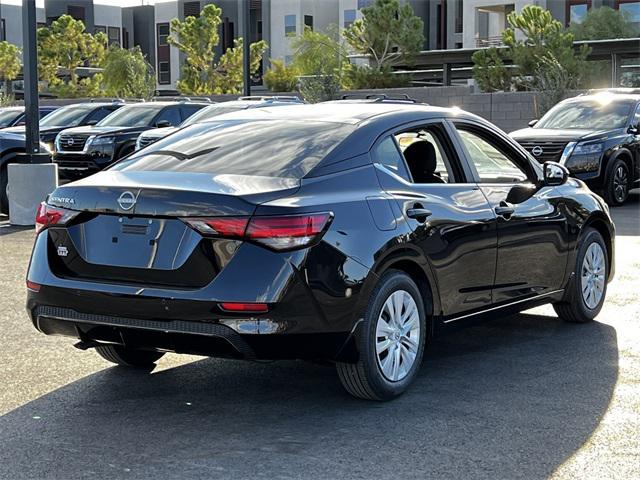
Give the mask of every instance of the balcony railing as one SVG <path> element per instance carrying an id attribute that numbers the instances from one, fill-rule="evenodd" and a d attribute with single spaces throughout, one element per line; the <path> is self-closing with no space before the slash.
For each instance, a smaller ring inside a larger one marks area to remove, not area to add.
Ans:
<path id="1" fill-rule="evenodd" d="M 502 36 L 493 36 L 489 37 L 480 37 L 476 38 L 476 47 L 478 48 L 491 47 L 495 47 L 504 45 L 502 38 Z"/>

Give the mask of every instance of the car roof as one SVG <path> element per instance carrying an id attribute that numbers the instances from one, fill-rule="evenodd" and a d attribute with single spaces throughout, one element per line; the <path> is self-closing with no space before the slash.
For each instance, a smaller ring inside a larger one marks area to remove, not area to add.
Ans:
<path id="1" fill-rule="evenodd" d="M 561 103 L 578 103 L 584 101 L 601 101 L 605 99 L 609 102 L 620 102 L 618 101 L 635 102 L 640 101 L 640 94 L 614 93 L 604 91 L 600 92 L 591 94 L 585 94 L 574 97 L 565 100 Z"/>
<path id="2" fill-rule="evenodd" d="M 249 114 L 248 110 L 228 113 L 210 120 L 271 120 L 316 121 L 350 124 L 355 125 L 379 116 L 385 116 L 389 114 L 416 113 L 421 113 L 425 116 L 441 116 L 445 114 L 449 115 L 454 112 L 463 112 L 460 110 L 448 108 L 434 107 L 424 104 L 419 104 L 383 102 L 366 102 L 345 100 L 312 104 L 296 104 L 271 108 L 267 106 L 263 108 L 252 110 Z"/>

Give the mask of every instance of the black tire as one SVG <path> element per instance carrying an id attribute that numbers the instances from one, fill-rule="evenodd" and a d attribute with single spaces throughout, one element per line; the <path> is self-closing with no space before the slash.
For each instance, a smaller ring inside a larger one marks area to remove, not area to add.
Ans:
<path id="1" fill-rule="evenodd" d="M 130 349 L 119 345 L 102 345 L 95 348 L 95 349 L 98 354 L 106 360 L 121 366 L 142 368 L 140 367 L 150 367 L 154 365 L 156 361 L 162 357 L 165 353 L 152 351 Z"/>
<path id="2" fill-rule="evenodd" d="M 354 397 L 370 400 L 384 401 L 389 400 L 403 393 L 413 381 L 421 365 L 428 333 L 424 301 L 419 289 L 415 283 L 406 273 L 398 271 L 389 271 L 383 275 L 373 292 L 362 322 L 355 333 L 359 355 L 358 363 L 337 363 L 336 367 L 339 378 L 346 391 Z M 391 381 L 386 378 L 379 365 L 376 348 L 376 331 L 378 320 L 385 302 L 394 292 L 403 290 L 407 291 L 416 303 L 419 318 L 420 332 L 417 352 L 413 364 L 404 378 L 397 381 Z"/>
<path id="3" fill-rule="evenodd" d="M 617 158 L 607 166 L 604 185 L 603 196 L 608 205 L 612 206 L 618 206 L 624 204 L 628 197 L 630 186 L 630 176 L 627 164 L 622 159 Z"/>
<path id="4" fill-rule="evenodd" d="M 7 193 L 8 177 L 7 169 L 8 168 L 4 167 L 0 169 L 0 213 L 7 215 L 9 214 L 9 205 Z"/>
<path id="5" fill-rule="evenodd" d="M 584 323 L 592 321 L 600 312 L 605 301 L 607 289 L 607 277 L 609 269 L 609 261 L 606 246 L 600 233 L 596 229 L 588 228 L 585 232 L 582 240 L 578 249 L 574 277 L 570 285 L 566 301 L 555 303 L 553 306 L 559 318 L 567 322 L 574 323 Z M 582 271 L 583 261 L 588 249 L 593 243 L 598 243 L 604 254 L 604 272 L 605 277 L 602 297 L 596 306 L 590 308 L 585 302 L 582 292 L 583 288 Z"/>

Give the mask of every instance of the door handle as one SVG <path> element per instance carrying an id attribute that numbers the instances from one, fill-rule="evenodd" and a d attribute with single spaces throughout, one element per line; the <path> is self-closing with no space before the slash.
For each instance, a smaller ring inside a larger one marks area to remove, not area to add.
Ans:
<path id="1" fill-rule="evenodd" d="M 501 216 L 507 219 L 515 212 L 515 206 L 504 201 L 502 201 L 499 205 L 495 207 L 494 211 L 495 211 L 496 215 Z"/>
<path id="2" fill-rule="evenodd" d="M 424 223 L 428 217 L 432 215 L 432 211 L 419 207 L 413 207 L 415 208 L 410 208 L 406 210 L 407 217 L 414 219 L 420 222 L 420 223 Z"/>

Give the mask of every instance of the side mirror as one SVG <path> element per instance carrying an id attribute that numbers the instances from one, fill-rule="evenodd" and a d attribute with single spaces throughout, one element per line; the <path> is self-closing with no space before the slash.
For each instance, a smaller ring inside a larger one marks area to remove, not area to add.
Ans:
<path id="1" fill-rule="evenodd" d="M 161 120 L 157 122 L 156 123 L 156 127 L 159 128 L 163 128 L 170 127 L 172 126 L 170 122 L 167 120 Z"/>
<path id="2" fill-rule="evenodd" d="M 533 127 L 537 124 L 539 120 L 538 119 L 535 119 L 531 120 L 528 124 L 529 127 Z"/>
<path id="3" fill-rule="evenodd" d="M 88 126 L 95 126 L 98 122 L 97 120 L 93 119 L 86 122 L 87 127 Z"/>
<path id="4" fill-rule="evenodd" d="M 636 125 L 632 125 L 628 127 L 627 133 L 634 135 L 640 135 L 640 124 Z"/>
<path id="5" fill-rule="evenodd" d="M 506 198 L 506 202 L 515 205 L 520 204 L 526 201 L 532 197 L 536 193 L 537 189 L 535 185 L 529 184 L 515 184 L 509 191 Z"/>
<path id="6" fill-rule="evenodd" d="M 557 186 L 565 184 L 569 176 L 569 170 L 561 164 L 554 162 L 544 162 L 543 168 L 544 176 L 544 186 Z"/>

